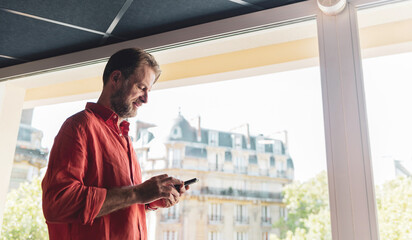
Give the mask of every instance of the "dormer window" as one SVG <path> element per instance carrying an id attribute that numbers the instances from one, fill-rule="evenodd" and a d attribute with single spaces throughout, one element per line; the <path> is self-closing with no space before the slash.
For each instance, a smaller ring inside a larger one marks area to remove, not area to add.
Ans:
<path id="1" fill-rule="evenodd" d="M 171 137 L 171 138 L 175 139 L 182 138 L 182 130 L 181 128 L 177 126 L 178 127 L 176 127 L 172 130 Z"/>
<path id="2" fill-rule="evenodd" d="M 212 146 L 218 146 L 219 142 L 218 144 L 218 132 L 213 131 L 209 131 L 209 145 Z"/>
<path id="3" fill-rule="evenodd" d="M 274 149 L 274 153 L 277 155 L 281 155 L 284 154 L 283 145 L 281 141 L 277 140 L 276 140 L 273 145 Z"/>
<path id="4" fill-rule="evenodd" d="M 257 152 L 261 153 L 265 152 L 265 142 L 263 138 L 261 137 L 257 137 L 256 140 L 256 148 Z"/>
<path id="5" fill-rule="evenodd" d="M 234 138 L 233 144 L 233 148 L 236 149 L 242 149 L 242 136 L 240 135 L 232 135 L 233 140 Z"/>
<path id="6" fill-rule="evenodd" d="M 148 143 L 149 141 L 149 131 L 148 133 L 147 129 L 141 130 L 141 134 L 140 132 L 141 136 L 142 142 L 143 145 Z"/>

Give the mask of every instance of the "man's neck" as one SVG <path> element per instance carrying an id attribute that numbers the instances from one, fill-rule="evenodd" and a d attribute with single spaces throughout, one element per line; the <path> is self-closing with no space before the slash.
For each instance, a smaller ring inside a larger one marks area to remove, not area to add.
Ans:
<path id="1" fill-rule="evenodd" d="M 114 111 L 112 107 L 111 108 L 110 100 L 109 100 L 105 98 L 101 95 L 98 100 L 97 103 L 98 104 L 99 104 L 107 108 L 112 110 L 113 111 Z M 118 115 L 118 119 L 117 124 L 120 129 L 120 123 L 126 119 L 124 118 L 123 118 L 119 116 Z"/>

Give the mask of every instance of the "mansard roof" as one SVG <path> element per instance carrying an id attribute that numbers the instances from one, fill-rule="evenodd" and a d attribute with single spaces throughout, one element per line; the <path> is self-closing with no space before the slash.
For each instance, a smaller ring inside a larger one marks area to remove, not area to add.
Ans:
<path id="1" fill-rule="evenodd" d="M 218 139 L 218 146 L 221 147 L 233 148 L 234 144 L 233 142 L 235 137 L 241 138 L 241 149 L 250 150 L 256 150 L 258 137 L 262 140 L 267 140 L 272 141 L 280 146 L 283 155 L 285 151 L 283 143 L 280 140 L 267 138 L 262 136 L 249 136 L 249 137 L 245 134 L 236 133 L 232 132 L 215 130 L 195 127 L 190 124 L 189 121 L 179 114 L 179 115 L 173 122 L 172 126 L 171 126 L 169 135 L 167 136 L 167 140 L 172 142 L 177 141 L 209 145 L 210 132 L 217 133 Z M 264 144 L 264 152 L 270 153 L 274 153 L 273 144 Z M 248 137 L 249 141 L 250 146 L 248 146 Z"/>

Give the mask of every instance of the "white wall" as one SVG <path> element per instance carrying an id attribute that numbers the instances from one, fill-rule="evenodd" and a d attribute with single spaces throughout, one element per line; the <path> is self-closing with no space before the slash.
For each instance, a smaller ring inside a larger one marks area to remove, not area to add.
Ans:
<path id="1" fill-rule="evenodd" d="M 7 194 L 14 157 L 15 150 L 21 115 L 25 93 L 25 89 L 18 87 L 6 82 L 0 83 L 0 184 L 0 230 L 2 225 L 4 208 Z"/>

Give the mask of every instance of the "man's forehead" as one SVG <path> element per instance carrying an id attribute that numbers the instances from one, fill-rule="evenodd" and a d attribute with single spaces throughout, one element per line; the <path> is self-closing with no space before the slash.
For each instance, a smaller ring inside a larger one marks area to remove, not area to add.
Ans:
<path id="1" fill-rule="evenodd" d="M 143 65 L 135 69 L 134 73 L 131 75 L 135 76 L 133 77 L 133 81 L 136 83 L 142 83 L 146 85 L 151 87 L 154 83 L 155 79 L 156 78 L 154 69 L 146 65 Z"/>

